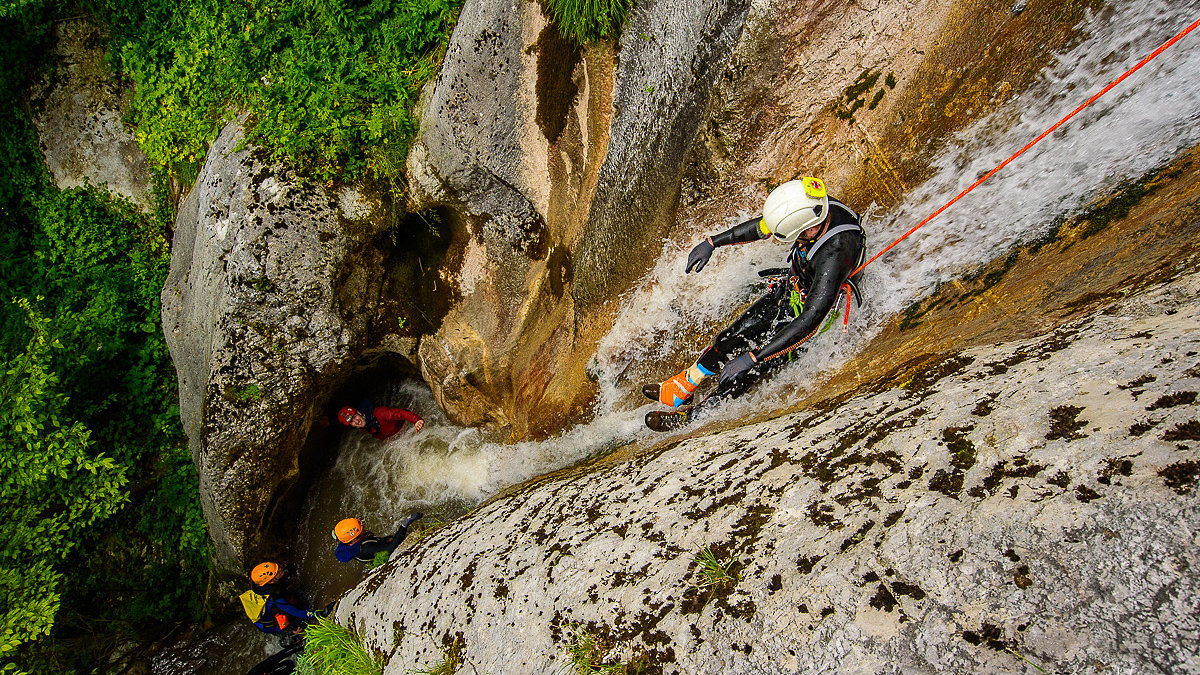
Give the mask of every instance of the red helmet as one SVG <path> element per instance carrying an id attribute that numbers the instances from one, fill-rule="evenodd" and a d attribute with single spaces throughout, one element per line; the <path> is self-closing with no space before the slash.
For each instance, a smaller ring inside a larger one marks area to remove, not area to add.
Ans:
<path id="1" fill-rule="evenodd" d="M 338 419 L 345 425 L 349 426 L 353 417 L 358 414 L 358 410 L 352 407 L 348 406 L 341 408 L 338 414 Z"/>

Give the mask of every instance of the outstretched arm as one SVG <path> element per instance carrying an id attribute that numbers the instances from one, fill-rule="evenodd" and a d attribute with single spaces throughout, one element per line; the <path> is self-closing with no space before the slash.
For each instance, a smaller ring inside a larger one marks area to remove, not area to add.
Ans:
<path id="1" fill-rule="evenodd" d="M 707 263 L 714 249 L 719 246 L 746 243 L 759 240 L 765 237 L 760 226 L 762 217 L 755 217 L 716 235 L 711 236 L 702 241 L 690 252 L 685 272 L 689 273 L 694 270 L 698 273 Z"/>
<path id="2" fill-rule="evenodd" d="M 385 407 L 380 406 L 374 410 L 378 419 L 388 421 L 396 421 L 401 420 L 412 423 L 418 431 L 423 427 L 423 419 L 418 415 L 406 409 Z"/>
<path id="3" fill-rule="evenodd" d="M 313 618 L 314 614 L 310 611 L 301 609 L 296 607 L 283 598 L 274 598 L 272 601 L 272 613 L 283 613 L 296 618 L 303 619 Z"/>

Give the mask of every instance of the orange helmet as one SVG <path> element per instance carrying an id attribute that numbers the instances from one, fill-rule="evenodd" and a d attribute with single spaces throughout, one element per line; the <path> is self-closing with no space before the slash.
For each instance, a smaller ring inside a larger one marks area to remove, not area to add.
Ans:
<path id="1" fill-rule="evenodd" d="M 250 578 L 253 583 L 260 586 L 268 583 L 275 579 L 279 572 L 279 565 L 273 562 L 263 562 L 256 566 L 250 574 Z"/>
<path id="2" fill-rule="evenodd" d="M 362 522 L 357 518 L 347 518 L 338 522 L 333 531 L 333 537 L 340 542 L 348 544 L 353 542 L 363 533 L 364 527 Z"/>

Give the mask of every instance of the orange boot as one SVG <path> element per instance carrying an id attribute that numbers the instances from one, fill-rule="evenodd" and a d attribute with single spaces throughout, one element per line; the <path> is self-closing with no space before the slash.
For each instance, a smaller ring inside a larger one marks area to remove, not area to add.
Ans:
<path id="1" fill-rule="evenodd" d="M 658 401 L 667 406 L 678 407 L 691 401 L 692 396 L 696 389 L 710 373 L 697 364 L 679 373 L 658 385 L 647 385 L 643 388 L 643 392 L 647 397 Z"/>

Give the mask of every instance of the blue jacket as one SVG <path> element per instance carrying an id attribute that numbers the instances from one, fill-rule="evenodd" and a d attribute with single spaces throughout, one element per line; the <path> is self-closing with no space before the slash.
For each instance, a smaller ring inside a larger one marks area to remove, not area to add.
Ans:
<path id="1" fill-rule="evenodd" d="M 339 542 L 335 550 L 335 556 L 338 561 L 344 563 L 353 560 L 359 553 L 361 545 L 361 540 L 351 544 L 347 544 Z"/>
<path id="2" fill-rule="evenodd" d="M 293 620 L 304 621 L 315 617 L 313 612 L 297 608 L 282 597 L 270 596 L 267 601 L 260 620 L 254 624 L 262 631 L 269 634 L 281 634 L 285 632 L 276 619 L 277 614 L 286 615 L 289 629 Z"/>

